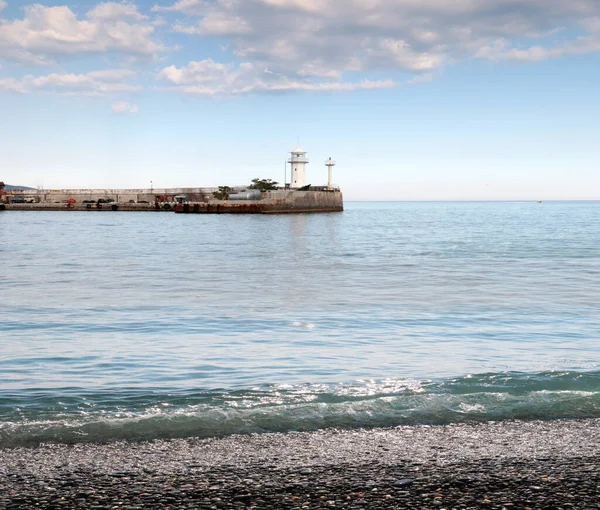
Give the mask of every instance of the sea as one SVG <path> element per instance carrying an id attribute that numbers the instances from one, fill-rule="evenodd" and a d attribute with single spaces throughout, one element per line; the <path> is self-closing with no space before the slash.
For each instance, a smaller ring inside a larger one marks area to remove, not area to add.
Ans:
<path id="1" fill-rule="evenodd" d="M 111 442 L 280 432 L 497 421 L 600 417 L 600 202 L 529 202 L 347 202 L 344 213 L 279 215 L 179 215 L 171 213 L 85 212 L 0 212 L 0 447 L 33 446 L 42 443 Z"/>

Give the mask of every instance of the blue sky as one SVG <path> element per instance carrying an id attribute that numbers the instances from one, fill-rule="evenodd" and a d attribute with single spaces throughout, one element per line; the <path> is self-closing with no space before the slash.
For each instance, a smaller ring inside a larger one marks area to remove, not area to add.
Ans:
<path id="1" fill-rule="evenodd" d="M 283 0 L 168 0 L 128 2 L 0 0 L 0 181 L 49 188 L 80 187 L 154 187 L 239 185 L 261 176 L 283 181 L 286 153 L 295 147 L 298 136 L 311 161 L 306 179 L 313 184 L 324 184 L 328 178 L 324 160 L 330 156 L 338 161 L 333 178 L 350 200 L 403 200 L 600 199 L 600 158 L 598 148 L 600 49 L 600 2 L 596 0 Z"/>

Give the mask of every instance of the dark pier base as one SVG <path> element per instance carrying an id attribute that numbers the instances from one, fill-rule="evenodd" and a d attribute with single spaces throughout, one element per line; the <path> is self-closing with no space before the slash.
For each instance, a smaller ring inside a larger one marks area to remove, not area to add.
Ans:
<path id="1" fill-rule="evenodd" d="M 263 193 L 261 200 L 250 200 L 238 201 L 230 200 L 180 204 L 175 209 L 176 213 L 195 214 L 267 214 L 300 213 L 337 212 L 343 211 L 343 199 L 341 191 L 312 191 L 278 190 Z"/>
<path id="2" fill-rule="evenodd" d="M 229 204 L 216 204 L 198 203 L 196 204 L 185 204 L 176 206 L 175 212 L 186 214 L 274 214 L 297 213 L 334 212 L 339 212 L 343 211 L 343 207 L 337 208 L 322 208 L 318 207 L 312 208 L 281 208 L 259 203 Z"/>

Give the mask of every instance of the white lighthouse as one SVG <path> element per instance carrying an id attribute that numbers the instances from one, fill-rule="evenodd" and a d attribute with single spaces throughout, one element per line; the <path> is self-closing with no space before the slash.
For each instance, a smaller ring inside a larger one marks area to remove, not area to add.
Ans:
<path id="1" fill-rule="evenodd" d="M 305 178 L 306 166 L 309 162 L 306 151 L 301 149 L 299 143 L 297 146 L 291 153 L 291 157 L 288 162 L 291 166 L 291 177 L 290 188 L 300 188 L 305 186 Z"/>
<path id="2" fill-rule="evenodd" d="M 328 183 L 327 187 L 328 191 L 333 189 L 332 174 L 333 167 L 336 165 L 336 161 L 332 160 L 330 156 L 325 162 L 326 167 L 327 165 L 328 171 Z"/>

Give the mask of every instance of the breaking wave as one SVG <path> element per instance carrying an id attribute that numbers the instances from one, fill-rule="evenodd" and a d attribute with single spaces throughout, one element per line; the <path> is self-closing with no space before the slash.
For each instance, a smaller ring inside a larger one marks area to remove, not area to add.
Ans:
<path id="1" fill-rule="evenodd" d="M 273 432 L 306 431 L 328 428 L 352 428 L 518 419 L 600 418 L 600 371 L 584 372 L 557 371 L 533 373 L 491 373 L 439 380 L 368 380 L 347 384 L 270 385 L 248 389 L 164 392 L 135 389 L 84 391 L 76 388 L 0 392 L 0 447 L 30 446 L 46 442 L 64 443 L 130 441 L 192 437 L 219 437 L 228 435 Z"/>

